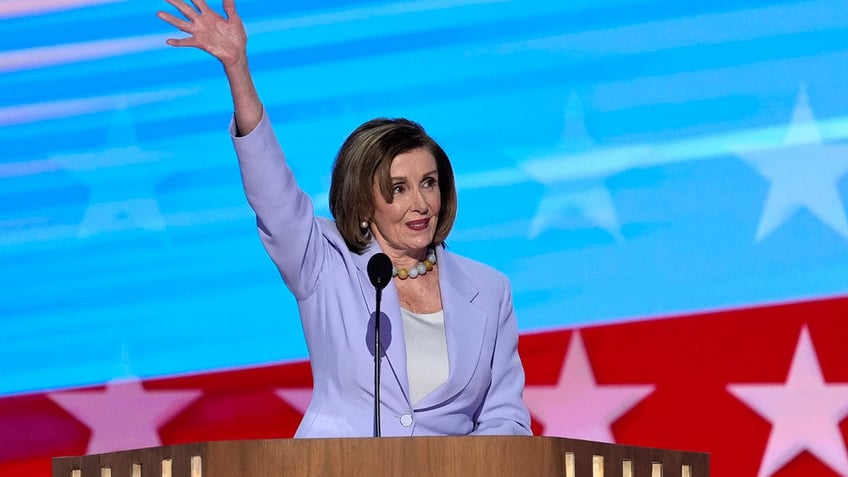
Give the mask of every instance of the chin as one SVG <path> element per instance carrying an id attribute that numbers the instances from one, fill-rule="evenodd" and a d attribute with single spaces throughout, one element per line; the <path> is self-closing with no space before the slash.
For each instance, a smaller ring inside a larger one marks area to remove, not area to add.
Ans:
<path id="1" fill-rule="evenodd" d="M 433 243 L 432 236 L 428 239 L 422 240 L 417 240 L 410 242 L 410 248 L 414 250 L 419 250 L 424 249 L 428 247 Z"/>

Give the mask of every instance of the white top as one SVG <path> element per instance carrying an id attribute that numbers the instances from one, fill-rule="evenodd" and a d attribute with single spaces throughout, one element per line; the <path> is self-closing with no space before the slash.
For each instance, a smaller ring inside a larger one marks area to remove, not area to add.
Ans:
<path id="1" fill-rule="evenodd" d="M 407 359 L 407 366 L 411 403 L 415 404 L 428 394 L 446 382 L 448 378 L 449 367 L 444 319 L 444 314 L 442 310 L 434 313 L 420 314 L 401 308 L 401 312 Z"/>

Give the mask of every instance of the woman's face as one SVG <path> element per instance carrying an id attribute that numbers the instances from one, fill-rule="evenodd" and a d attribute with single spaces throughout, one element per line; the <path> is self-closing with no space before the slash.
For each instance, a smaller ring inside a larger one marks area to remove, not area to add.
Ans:
<path id="1" fill-rule="evenodd" d="M 383 198 L 376 180 L 373 188 L 375 208 L 372 220 L 372 233 L 381 246 L 390 256 L 409 255 L 419 258 L 433 241 L 441 206 L 441 196 L 439 187 L 436 160 L 428 149 L 418 148 L 396 156 L 391 163 L 390 171 L 393 201 L 389 203 Z"/>

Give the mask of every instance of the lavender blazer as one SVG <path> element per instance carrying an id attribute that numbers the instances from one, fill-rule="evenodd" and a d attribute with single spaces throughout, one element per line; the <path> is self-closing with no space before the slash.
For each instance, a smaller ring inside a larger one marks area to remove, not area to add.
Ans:
<path id="1" fill-rule="evenodd" d="M 332 220 L 315 217 L 310 197 L 299 188 L 266 116 L 257 128 L 245 137 L 235 137 L 231 128 L 248 202 L 256 213 L 260 239 L 298 303 L 315 382 L 312 398 L 295 437 L 349 437 L 373 435 L 373 314 L 375 310 L 375 291 L 368 278 L 366 268 L 370 257 L 381 250 L 374 241 L 362 255 L 350 252 Z M 383 291 L 381 330 L 381 342 L 386 356 L 381 367 L 381 432 L 386 436 L 496 434 L 530 434 L 530 418 L 522 397 L 525 375 L 516 349 L 518 334 L 509 282 L 504 275 L 487 266 L 438 248 L 437 255 L 449 360 L 448 381 L 415 404 L 410 402 L 405 347 L 397 290 L 392 282 Z"/>

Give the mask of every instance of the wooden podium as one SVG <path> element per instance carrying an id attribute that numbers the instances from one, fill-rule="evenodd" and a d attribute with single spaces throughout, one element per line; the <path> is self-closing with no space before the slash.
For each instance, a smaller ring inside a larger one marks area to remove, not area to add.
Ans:
<path id="1" fill-rule="evenodd" d="M 315 477 L 322 476 L 391 477 L 631 477 L 709 477 L 709 455 L 704 453 L 676 451 L 592 442 L 565 438 L 513 436 L 475 436 L 471 437 L 413 437 L 249 440 L 208 442 L 166 446 L 76 457 L 53 458 L 53 477 Z"/>

